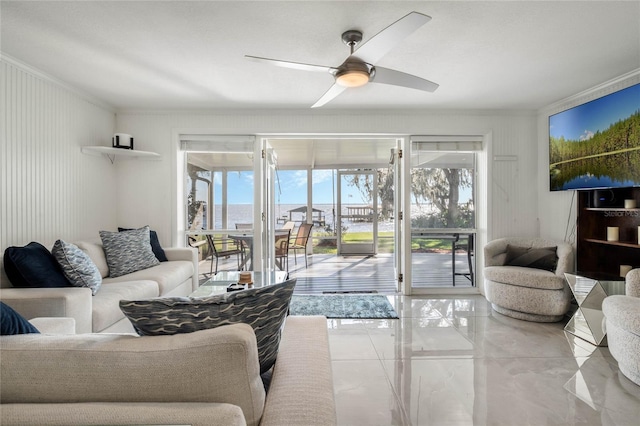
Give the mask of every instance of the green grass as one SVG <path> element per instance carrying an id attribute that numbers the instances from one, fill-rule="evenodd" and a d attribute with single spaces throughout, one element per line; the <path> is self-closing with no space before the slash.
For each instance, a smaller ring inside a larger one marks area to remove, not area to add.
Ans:
<path id="1" fill-rule="evenodd" d="M 411 247 L 412 251 L 419 251 L 442 250 L 451 250 L 451 240 L 428 239 L 418 238 L 413 238 L 411 243 Z"/>
<path id="2" fill-rule="evenodd" d="M 442 250 L 447 251 L 451 249 L 451 240 L 444 240 L 417 238 L 413 238 L 411 245 L 412 251 L 437 251 Z M 322 241 L 314 237 L 313 244 L 313 252 L 317 254 L 337 254 L 336 239 Z M 380 232 L 378 235 L 378 253 L 393 253 L 394 243 L 393 232 Z M 369 242 L 372 234 L 365 232 L 343 234 L 344 241 L 348 243 Z"/>

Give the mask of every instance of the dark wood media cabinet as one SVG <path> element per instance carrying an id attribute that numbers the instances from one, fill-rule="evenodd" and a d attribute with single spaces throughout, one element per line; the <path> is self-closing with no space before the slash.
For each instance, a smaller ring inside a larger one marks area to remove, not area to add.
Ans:
<path id="1" fill-rule="evenodd" d="M 625 188 L 619 189 L 604 190 L 613 192 L 615 200 L 610 206 L 603 206 L 593 207 L 598 204 L 594 202 L 594 190 L 584 190 L 578 192 L 577 261 L 577 271 L 588 271 L 604 275 L 619 275 L 621 265 L 630 265 L 634 267 L 640 267 L 640 246 L 638 242 L 638 228 L 640 224 L 640 208 L 624 208 L 624 199 L 635 199 L 637 207 L 640 207 L 640 188 Z M 619 241 L 607 241 L 607 227 L 619 227 Z"/>

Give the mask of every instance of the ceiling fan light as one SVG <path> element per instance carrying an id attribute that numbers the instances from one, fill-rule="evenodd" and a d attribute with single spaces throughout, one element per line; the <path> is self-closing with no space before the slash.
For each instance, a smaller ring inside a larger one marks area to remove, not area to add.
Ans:
<path id="1" fill-rule="evenodd" d="M 363 86 L 369 82 L 369 73 L 364 71 L 356 70 L 352 70 L 340 74 L 336 76 L 336 83 L 341 86 L 350 88 Z"/>

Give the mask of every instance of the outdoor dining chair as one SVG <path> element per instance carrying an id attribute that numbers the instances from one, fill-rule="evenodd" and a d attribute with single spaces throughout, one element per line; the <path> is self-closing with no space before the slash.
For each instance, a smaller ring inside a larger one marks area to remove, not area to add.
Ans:
<path id="1" fill-rule="evenodd" d="M 215 239 L 213 235 L 206 235 L 212 257 L 210 272 L 210 275 L 218 273 L 218 262 L 219 258 L 226 258 L 236 254 L 237 260 L 237 270 L 241 270 L 241 266 L 245 253 L 243 246 L 238 241 L 221 237 Z M 215 273 L 213 273 L 213 258 L 215 258 Z"/>
<path id="2" fill-rule="evenodd" d="M 293 221 L 289 221 L 285 222 L 281 229 L 293 231 L 293 230 L 295 227 L 295 222 Z"/>
<path id="3" fill-rule="evenodd" d="M 236 230 L 243 230 L 247 231 L 253 229 L 253 223 L 236 223 L 235 226 Z M 245 252 L 249 250 L 250 249 L 246 241 L 240 241 L 240 244 Z M 252 252 L 250 255 L 253 256 Z"/>
<path id="4" fill-rule="evenodd" d="M 290 235 L 291 231 L 286 229 L 285 232 L 280 231 L 276 234 L 275 241 L 275 258 L 277 266 L 279 266 L 281 270 L 288 272 L 289 268 L 288 258 L 289 252 Z"/>
<path id="5" fill-rule="evenodd" d="M 313 225 L 308 223 L 304 223 L 299 226 L 298 231 L 294 239 L 289 243 L 289 249 L 294 251 L 294 260 L 297 265 L 297 250 L 302 250 L 304 254 L 305 260 L 305 268 L 308 267 L 307 254 L 306 248 L 307 244 Z"/>

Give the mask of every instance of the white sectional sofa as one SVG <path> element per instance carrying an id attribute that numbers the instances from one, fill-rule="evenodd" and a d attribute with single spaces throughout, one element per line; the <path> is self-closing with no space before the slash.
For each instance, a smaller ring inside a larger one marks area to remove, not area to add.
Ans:
<path id="1" fill-rule="evenodd" d="M 115 334 L 56 335 L 28 334 L 0 337 L 0 363 L 2 379 L 0 386 L 0 425 L 82 425 L 189 424 L 195 426 L 235 425 L 288 426 L 331 426 L 337 424 L 326 317 L 289 317 L 286 321 L 267 393 L 260 376 L 256 338 L 251 325 L 237 324 L 189 333 L 166 336 L 140 336 Z"/>
<path id="2" fill-rule="evenodd" d="M 197 251 L 192 248 L 164 248 L 168 260 L 155 266 L 115 278 L 110 278 L 105 254 L 100 239 L 89 241 L 82 241 L 73 243 L 89 255 L 98 268 L 103 278 L 101 287 L 94 297 L 88 287 L 41 288 L 0 288 L 0 299 L 28 319 L 39 317 L 70 317 L 74 319 L 77 333 L 134 333 L 133 327 L 120 309 L 119 301 L 123 299 L 132 300 L 163 296 L 188 296 L 198 287 L 197 266 Z"/>

